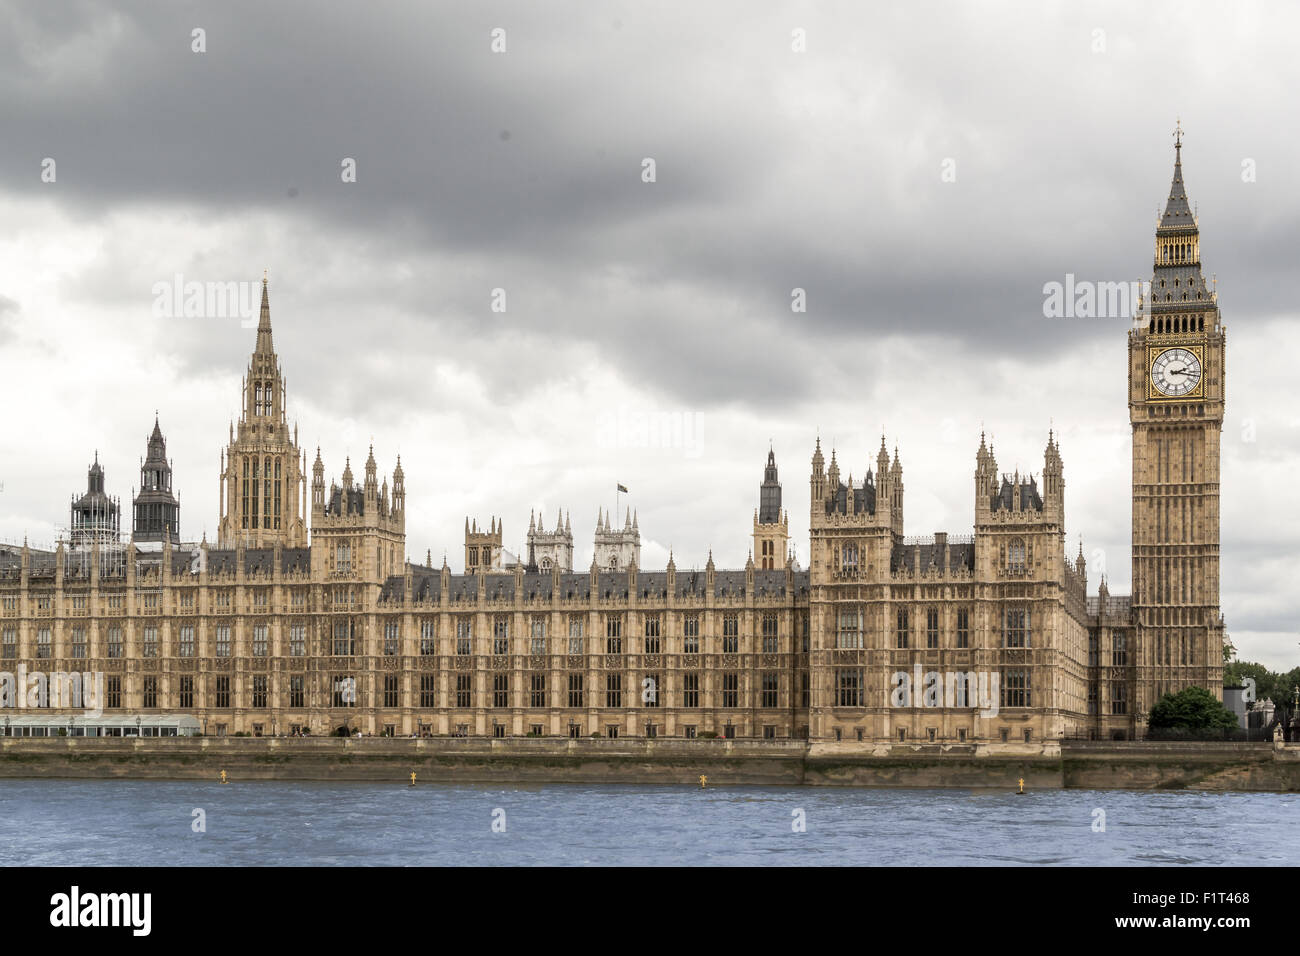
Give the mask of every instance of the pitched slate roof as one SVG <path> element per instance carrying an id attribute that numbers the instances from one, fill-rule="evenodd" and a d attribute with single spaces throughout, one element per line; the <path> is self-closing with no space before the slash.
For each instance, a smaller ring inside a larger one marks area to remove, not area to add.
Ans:
<path id="1" fill-rule="evenodd" d="M 1039 511 L 1043 511 L 1043 502 L 1037 487 L 1036 479 L 1027 478 L 1020 481 L 1020 496 L 1022 509 L 1033 509 Z M 1007 510 L 1012 510 L 1014 484 L 1004 476 L 998 493 L 994 495 L 991 501 L 991 509 L 995 511 L 1000 509 Z"/>
<path id="2" fill-rule="evenodd" d="M 876 491 L 872 474 L 870 469 L 860 488 L 854 485 L 854 503 L 853 514 L 863 513 L 876 514 Z M 848 505 L 848 487 L 845 483 L 839 482 L 836 490 L 826 504 L 826 514 L 836 513 L 846 514 Z"/>
<path id="3" fill-rule="evenodd" d="M 923 571 L 933 566 L 942 565 L 944 548 L 936 544 L 895 544 L 891 551 L 890 568 L 892 572 L 911 569 L 919 557 L 919 568 Z M 949 556 L 949 570 L 974 570 L 974 543 L 949 543 L 947 547 Z"/>
<path id="4" fill-rule="evenodd" d="M 437 604 L 441 598 L 441 571 L 412 565 L 412 591 L 414 600 Z M 524 574 L 519 594 L 527 601 L 550 602 L 555 590 L 551 575 L 543 572 Z M 559 575 L 558 593 L 562 599 L 585 601 L 591 597 L 591 580 L 589 572 Z M 754 596 L 785 596 L 786 578 L 784 569 L 754 572 Z M 726 570 L 715 572 L 714 594 L 719 597 L 736 597 L 745 595 L 745 570 Z M 628 596 L 628 576 L 622 572 L 602 572 L 597 575 L 597 592 L 600 597 L 620 600 Z M 666 597 L 668 581 L 667 571 L 637 572 L 637 596 L 648 598 Z M 477 601 L 478 576 L 473 575 L 449 574 L 449 599 L 454 603 L 458 601 Z M 704 597 L 706 574 L 702 571 L 678 571 L 676 575 L 676 597 Z M 514 575 L 488 575 L 483 580 L 486 596 L 491 598 L 513 599 L 516 593 Z M 404 587 L 404 575 L 391 575 L 384 582 L 380 596 L 381 601 L 402 601 Z M 808 594 L 809 572 L 801 571 L 792 575 L 795 594 Z"/>

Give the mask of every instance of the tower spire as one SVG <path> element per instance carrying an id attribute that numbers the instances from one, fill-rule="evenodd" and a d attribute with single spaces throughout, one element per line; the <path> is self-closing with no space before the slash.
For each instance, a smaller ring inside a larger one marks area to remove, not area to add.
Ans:
<path id="1" fill-rule="evenodd" d="M 264 274 L 256 348 L 256 352 L 266 354 L 273 352 L 271 325 L 269 305 L 268 282 L 267 270 L 264 270 Z"/>
<path id="2" fill-rule="evenodd" d="M 1160 224 L 1161 228 L 1194 226 L 1194 218 L 1186 192 L 1181 165 L 1181 141 L 1183 133 L 1180 122 L 1175 130 L 1175 165 L 1169 194 Z"/>

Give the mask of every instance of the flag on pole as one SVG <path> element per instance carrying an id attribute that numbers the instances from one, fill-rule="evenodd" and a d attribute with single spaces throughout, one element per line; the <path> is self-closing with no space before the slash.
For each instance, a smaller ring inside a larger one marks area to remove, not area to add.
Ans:
<path id="1" fill-rule="evenodd" d="M 627 487 L 621 484 L 617 484 L 617 491 L 624 493 L 628 493 Z"/>

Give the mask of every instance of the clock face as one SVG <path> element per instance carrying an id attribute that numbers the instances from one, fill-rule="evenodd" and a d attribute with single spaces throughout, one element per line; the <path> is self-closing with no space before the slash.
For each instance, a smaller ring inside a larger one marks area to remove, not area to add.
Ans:
<path id="1" fill-rule="evenodd" d="M 1201 379 L 1202 371 L 1200 362 L 1196 355 L 1184 348 L 1171 348 L 1161 352 L 1155 359 L 1151 368 L 1151 377 L 1154 387 L 1165 396 L 1178 397 L 1187 395 L 1195 390 Z"/>

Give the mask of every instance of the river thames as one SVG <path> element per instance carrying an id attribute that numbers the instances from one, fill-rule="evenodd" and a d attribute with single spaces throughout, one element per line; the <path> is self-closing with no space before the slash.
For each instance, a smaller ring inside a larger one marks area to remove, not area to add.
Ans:
<path id="1" fill-rule="evenodd" d="M 0 780 L 0 864 L 7 866 L 184 865 L 763 865 L 1285 865 L 1300 857 L 1300 794 L 1057 790 L 1023 794 L 983 791 L 732 787 L 543 785 L 527 787 L 300 783 Z"/>

